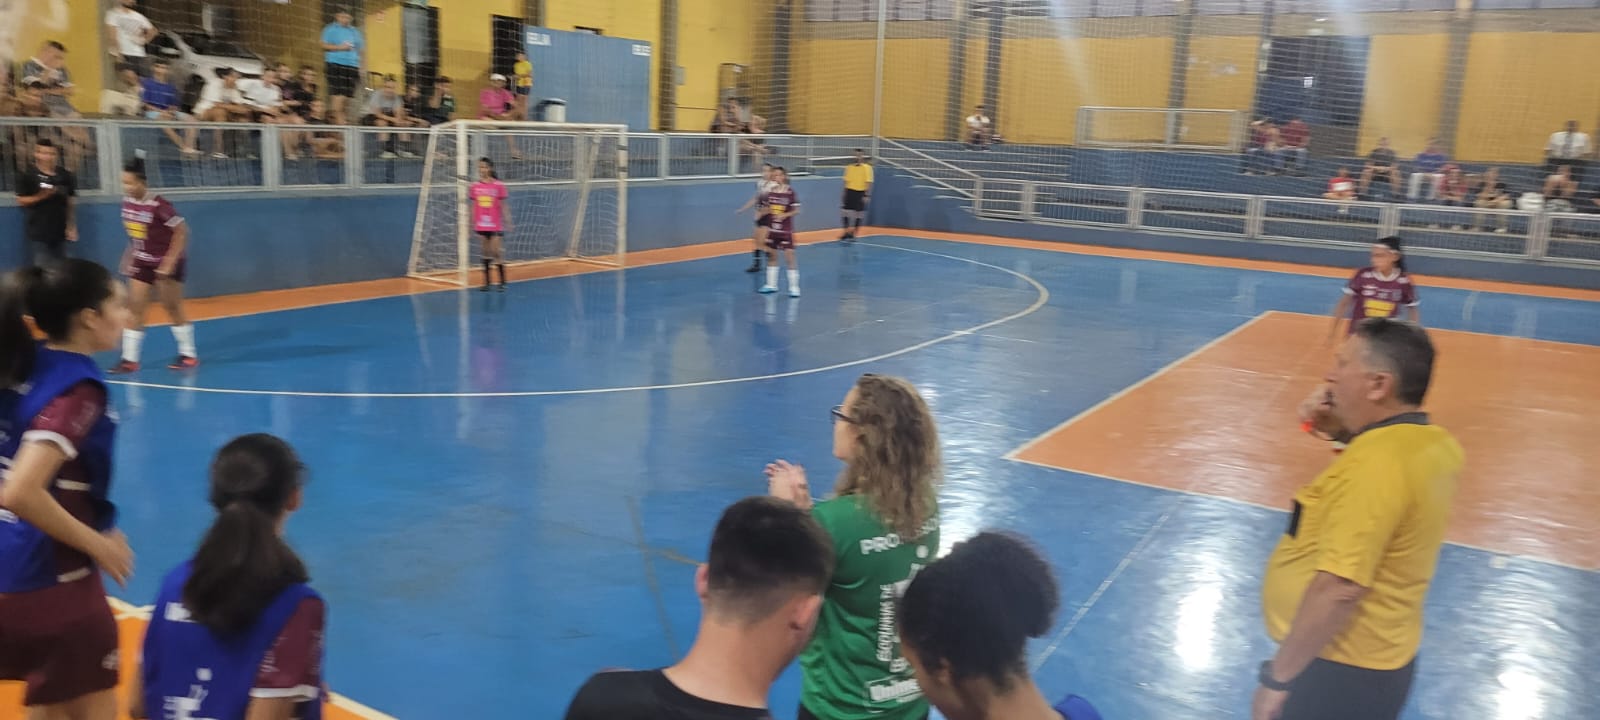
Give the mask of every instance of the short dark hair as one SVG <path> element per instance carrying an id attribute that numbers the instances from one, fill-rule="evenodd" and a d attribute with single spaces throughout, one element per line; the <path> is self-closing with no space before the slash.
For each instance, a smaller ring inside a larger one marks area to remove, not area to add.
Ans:
<path id="1" fill-rule="evenodd" d="M 62 52 L 66 52 L 67 50 L 65 46 L 61 42 L 52 40 L 47 42 L 46 45 L 51 48 Z"/>
<path id="2" fill-rule="evenodd" d="M 452 82 L 450 77 L 445 76 L 440 76 L 435 79 L 435 84 L 449 84 Z"/>
<path id="3" fill-rule="evenodd" d="M 1354 334 L 1366 341 L 1366 362 L 1379 364 L 1395 374 L 1397 400 L 1408 405 L 1421 405 L 1429 388 L 1436 350 L 1425 330 L 1418 324 L 1385 318 L 1369 318 L 1357 323 Z"/>
<path id="4" fill-rule="evenodd" d="M 35 147 L 39 147 L 57 149 L 55 144 L 50 138 L 40 138 L 35 143 Z"/>
<path id="5" fill-rule="evenodd" d="M 1023 537 L 988 530 L 954 546 L 950 554 L 917 572 L 899 603 L 898 620 L 902 637 L 926 664 L 947 669 L 957 682 L 983 676 L 1003 691 L 1011 687 L 1014 679 L 1027 674 L 1025 649 L 1028 638 L 1041 636 L 1048 632 L 1059 604 L 1059 592 L 1052 571 L 1040 554 Z"/>
<path id="6" fill-rule="evenodd" d="M 758 495 L 738 501 L 724 511 L 713 533 L 707 562 L 708 612 L 752 624 L 771 615 L 795 594 L 820 594 L 825 591 L 833 571 L 834 554 L 830 538 L 809 513 L 786 501 Z"/>
<path id="7" fill-rule="evenodd" d="M 161 66 L 166 66 L 170 67 L 170 61 L 163 57 L 155 57 L 151 59 L 152 67 Z"/>

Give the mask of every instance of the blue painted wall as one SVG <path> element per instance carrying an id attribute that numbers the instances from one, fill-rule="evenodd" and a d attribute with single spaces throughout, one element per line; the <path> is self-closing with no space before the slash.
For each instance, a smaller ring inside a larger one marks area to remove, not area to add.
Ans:
<path id="1" fill-rule="evenodd" d="M 877 227 L 914 229 L 1209 255 L 1328 266 L 1359 267 L 1366 263 L 1368 247 L 1357 243 L 1348 248 L 1301 245 L 1269 241 L 1161 234 L 1124 230 L 1059 226 L 975 218 L 964 209 L 969 201 L 939 197 L 939 191 L 914 185 L 916 180 L 886 168 L 877 175 L 870 212 L 870 223 Z M 1413 271 L 1420 274 L 1582 288 L 1600 289 L 1600 271 L 1590 268 L 1554 265 L 1530 260 L 1450 258 L 1415 255 L 1407 260 Z"/>
<path id="2" fill-rule="evenodd" d="M 557 98 L 567 101 L 566 121 L 577 123 L 625 123 L 634 131 L 649 131 L 651 43 L 645 41 L 601 36 L 583 32 L 558 31 L 540 27 L 528 27 L 525 32 L 525 47 L 530 61 L 536 69 L 528 118 L 532 120 L 542 119 L 534 113 L 538 103 L 544 99 Z"/>
<path id="3" fill-rule="evenodd" d="M 193 228 L 188 295 L 194 298 L 404 276 L 409 255 L 417 200 L 415 191 L 386 194 L 299 196 L 178 197 L 174 200 Z M 628 245 L 630 252 L 736 239 L 750 236 L 752 215 L 734 213 L 753 193 L 752 180 L 637 182 L 629 185 Z M 79 210 L 80 241 L 71 252 L 115 268 L 126 246 L 116 202 L 84 203 Z M 795 185 L 802 198 L 812 203 L 798 218 L 801 231 L 836 227 L 841 181 L 837 178 L 796 178 Z M 0 264 L 7 269 L 26 263 L 29 249 L 22 237 L 22 210 L 15 206 L 0 206 Z M 597 213 L 609 204 L 601 192 L 591 198 L 591 213 Z"/>

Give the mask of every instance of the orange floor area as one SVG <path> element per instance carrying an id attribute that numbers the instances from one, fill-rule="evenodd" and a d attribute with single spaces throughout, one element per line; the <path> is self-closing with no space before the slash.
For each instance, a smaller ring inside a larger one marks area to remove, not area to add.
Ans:
<path id="1" fill-rule="evenodd" d="M 1206 348 L 1023 447 L 1012 456 L 1017 460 L 1154 486 L 1235 499 L 1285 509 L 1293 493 L 1331 459 L 1329 447 L 1298 430 L 1296 408 L 1332 361 L 1328 318 L 1270 311 Z M 1600 445 L 1593 436 L 1600 423 L 1600 347 L 1436 330 L 1431 332 L 1439 352 L 1434 380 L 1425 405 L 1435 421 L 1453 431 L 1465 449 L 1468 460 L 1455 506 L 1449 540 L 1502 553 L 1534 557 L 1586 569 L 1600 569 L 1600 538 L 1593 533 L 1593 519 L 1600 511 L 1600 487 L 1593 483 L 1593 471 L 1600 466 Z"/>

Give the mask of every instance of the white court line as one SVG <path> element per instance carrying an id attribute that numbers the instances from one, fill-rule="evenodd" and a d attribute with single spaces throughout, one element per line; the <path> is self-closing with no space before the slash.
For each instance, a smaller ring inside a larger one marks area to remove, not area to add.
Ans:
<path id="1" fill-rule="evenodd" d="M 397 720 L 397 718 L 381 712 L 339 694 L 329 692 L 329 703 L 366 720 Z M 154 606 L 136 606 L 113 596 L 107 596 L 107 601 L 111 606 L 117 619 L 131 618 L 149 621 Z"/>
<path id="2" fill-rule="evenodd" d="M 1017 460 L 1018 456 L 1050 436 L 1069 427 L 1087 416 L 1120 399 L 1202 353 L 1218 345 L 1257 323 L 1275 311 L 1267 311 L 1255 316 L 1225 333 L 1216 337 L 1188 353 L 1174 360 L 1152 373 L 1031 439 L 1019 447 L 1002 456 L 1005 460 Z"/>
<path id="3" fill-rule="evenodd" d="M 762 375 L 678 383 L 635 386 L 562 390 L 486 392 L 405 392 L 383 393 L 327 392 L 216 388 L 130 381 L 107 381 L 111 384 L 154 389 L 241 395 L 336 398 L 490 398 L 589 395 L 706 387 L 771 380 L 810 375 L 879 362 L 977 333 L 989 328 L 1016 320 L 1036 312 L 1050 300 L 1050 294 L 1047 288 L 1028 275 L 1000 266 L 958 256 L 859 241 L 858 245 L 944 258 L 1001 271 L 1025 281 L 1035 289 L 1037 296 L 1033 303 L 1022 310 L 1006 316 L 906 347 L 866 358 L 842 362 L 820 367 Z"/>

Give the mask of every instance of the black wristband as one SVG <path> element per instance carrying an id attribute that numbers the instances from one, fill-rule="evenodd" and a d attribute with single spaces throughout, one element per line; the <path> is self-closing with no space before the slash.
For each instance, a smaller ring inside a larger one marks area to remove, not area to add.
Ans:
<path id="1" fill-rule="evenodd" d="M 1293 681 L 1281 682 L 1273 678 L 1272 669 L 1272 661 L 1269 660 L 1262 663 L 1258 674 L 1258 681 L 1259 685 L 1269 690 L 1281 692 L 1290 690 Z"/>

